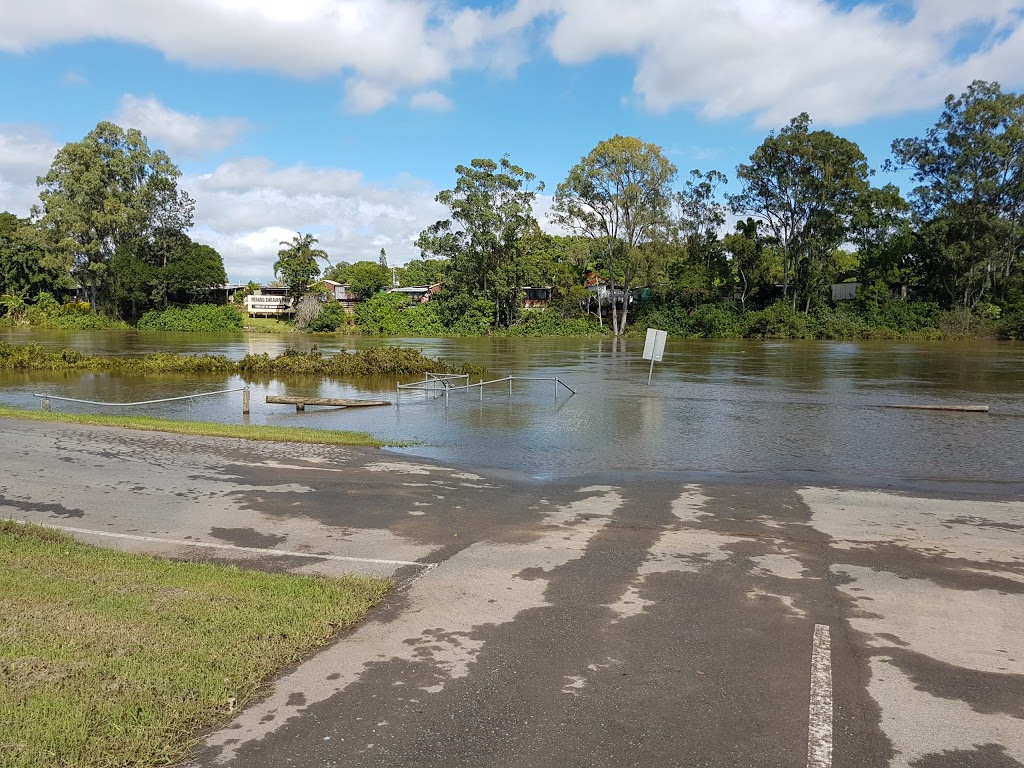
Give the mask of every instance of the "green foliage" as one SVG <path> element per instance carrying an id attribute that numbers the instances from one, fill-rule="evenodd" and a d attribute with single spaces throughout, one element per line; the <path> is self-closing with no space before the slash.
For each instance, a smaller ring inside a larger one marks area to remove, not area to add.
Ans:
<path id="1" fill-rule="evenodd" d="M 342 305 L 335 301 L 331 300 L 324 304 L 318 316 L 307 325 L 307 331 L 319 333 L 330 333 L 336 331 L 347 323 L 350 317 Z"/>
<path id="2" fill-rule="evenodd" d="M 1002 93 L 998 83 L 974 81 L 960 97 L 947 96 L 943 113 L 924 138 L 897 139 L 892 146 L 897 167 L 912 169 L 919 186 L 913 191 L 914 213 L 919 234 L 913 247 L 927 288 L 947 306 L 971 309 L 990 294 L 1003 301 L 1022 286 L 1024 279 L 1020 257 L 1024 244 L 1024 95 Z M 951 329 L 964 329 L 963 314 L 960 320 L 946 319 Z"/>
<path id="3" fill-rule="evenodd" d="M 474 159 L 469 166 L 456 166 L 458 178 L 454 189 L 441 191 L 434 199 L 449 209 L 451 218 L 436 223 L 422 232 L 416 244 L 424 253 L 449 259 L 446 274 L 446 290 L 449 296 L 456 294 L 488 301 L 493 307 L 494 323 L 507 327 L 516 321 L 522 306 L 521 289 L 525 284 L 525 246 L 528 239 L 540 231 L 532 211 L 536 194 L 544 188 L 543 182 L 531 189 L 535 176 L 510 162 L 506 156 L 498 162 L 488 159 Z"/>
<path id="4" fill-rule="evenodd" d="M 396 268 L 395 272 L 399 285 L 403 287 L 422 286 L 430 286 L 444 281 L 449 264 L 448 258 L 423 258 L 410 260 L 405 266 Z"/>
<path id="5" fill-rule="evenodd" d="M 240 361 L 233 361 L 223 356 L 198 356 L 161 353 L 132 358 L 83 355 L 72 348 L 56 353 L 45 352 L 38 344 L 16 345 L 0 342 L 0 369 L 29 370 L 74 370 L 113 371 L 136 374 L 157 373 L 208 373 L 274 377 L 304 375 L 326 377 L 394 376 L 420 375 L 429 371 L 444 373 L 479 373 L 481 369 L 470 364 L 450 365 L 441 360 L 427 357 L 418 350 L 390 346 L 357 351 L 353 353 L 342 352 L 326 358 L 316 349 L 305 353 L 290 349 L 275 358 L 265 354 L 248 354 Z"/>
<path id="6" fill-rule="evenodd" d="M 1001 338 L 1019 341 L 1024 341 L 1024 306 L 1014 308 L 1010 312 L 1005 312 L 998 325 L 998 334 Z"/>
<path id="7" fill-rule="evenodd" d="M 712 305 L 702 305 L 695 308 L 689 318 L 689 326 L 693 336 L 704 338 L 725 338 L 742 336 L 745 330 L 745 326 L 742 317 L 732 306 L 719 304 Z"/>
<path id="8" fill-rule="evenodd" d="M 955 340 L 960 339 L 994 338 L 998 335 L 999 325 L 994 319 L 979 316 L 970 310 L 963 308 L 959 308 L 941 313 L 938 319 L 937 326 L 942 338 Z"/>
<path id="9" fill-rule="evenodd" d="M 210 332 L 221 332 L 241 330 L 243 326 L 243 316 L 234 306 L 223 305 L 198 304 L 181 307 L 173 307 L 163 310 L 152 310 L 144 314 L 137 323 L 138 330 L 159 331 Z"/>
<path id="10" fill-rule="evenodd" d="M 291 242 L 280 242 L 283 248 L 278 251 L 278 258 L 273 267 L 275 276 L 279 277 L 288 286 L 290 295 L 294 298 L 299 299 L 310 291 L 312 283 L 321 275 L 317 259 L 327 260 L 326 252 L 313 246 L 319 241 L 310 234 L 295 235 Z"/>
<path id="11" fill-rule="evenodd" d="M 180 172 L 163 151 L 150 149 L 140 131 L 133 129 L 125 130 L 109 122 L 100 122 L 82 141 L 67 144 L 57 153 L 47 174 L 39 178 L 41 205 L 32 210 L 53 251 L 64 254 L 75 278 L 88 290 L 94 310 L 107 295 L 111 281 L 109 266 L 116 249 L 135 239 L 146 239 L 159 229 L 182 233 L 192 225 L 194 200 L 176 188 Z"/>
<path id="12" fill-rule="evenodd" d="M 0 216 L 0 295 L 6 294 L 29 298 L 41 292 L 64 293 L 72 289 L 73 283 L 68 272 L 68 265 L 60 255 L 45 248 L 41 237 L 28 219 L 21 219 L 8 212 L 2 212 Z"/>
<path id="13" fill-rule="evenodd" d="M 521 322 L 506 329 L 494 329 L 494 335 L 517 337 L 583 337 L 607 335 L 609 330 L 601 326 L 596 317 L 575 317 L 567 318 L 557 311 L 548 309 L 526 311 Z"/>
<path id="14" fill-rule="evenodd" d="M 784 254 L 784 283 L 793 287 L 794 304 L 798 296 L 806 311 L 834 278 L 834 270 L 829 268 L 828 259 L 850 236 L 854 216 L 860 208 L 860 199 L 871 190 L 867 180 L 871 172 L 865 157 L 856 144 L 827 131 L 810 131 L 811 118 L 805 113 L 794 118 L 777 134 L 773 133 L 751 154 L 750 163 L 738 166 L 737 175 L 744 188 L 729 199 L 734 212 L 754 216 L 762 220 Z"/>
<path id="15" fill-rule="evenodd" d="M 856 339 L 870 337 L 869 326 L 865 318 L 852 307 L 844 305 L 833 307 L 824 307 L 818 308 L 807 317 L 807 329 L 814 338 L 825 339 Z"/>
<path id="16" fill-rule="evenodd" d="M 790 303 L 785 301 L 778 301 L 763 310 L 752 313 L 748 320 L 747 336 L 751 338 L 780 339 L 799 339 L 808 337 L 807 319 L 805 315 L 794 310 Z"/>
<path id="17" fill-rule="evenodd" d="M 344 263 L 331 268 L 325 272 L 324 277 L 337 282 L 348 284 L 351 292 L 359 299 L 368 299 L 392 284 L 392 277 L 391 270 L 380 262 L 366 261 L 360 261 L 350 264 Z"/>
<path id="18" fill-rule="evenodd" d="M 643 142 L 637 138 L 617 135 L 600 143 L 576 164 L 556 190 L 550 215 L 553 222 L 574 233 L 601 241 L 600 257 L 613 290 L 617 287 L 629 292 L 639 275 L 653 271 L 650 260 L 664 253 L 658 248 L 640 248 L 644 244 L 665 239 L 671 200 L 671 189 L 677 170 L 657 145 Z M 624 329 L 627 317 L 613 313 L 613 330 L 618 336 Z"/>

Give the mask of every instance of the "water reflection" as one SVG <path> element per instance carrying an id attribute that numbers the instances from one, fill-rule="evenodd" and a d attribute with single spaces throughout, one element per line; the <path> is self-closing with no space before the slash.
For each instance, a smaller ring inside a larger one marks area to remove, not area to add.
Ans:
<path id="1" fill-rule="evenodd" d="M 651 387 L 646 386 L 648 363 L 640 359 L 642 340 L 423 339 L 397 340 L 294 336 L 47 332 L 2 329 L 0 339 L 18 343 L 37 342 L 52 349 L 73 346 L 89 353 L 134 355 L 166 350 L 197 354 L 223 354 L 236 359 L 249 352 L 278 354 L 288 347 L 328 352 L 398 343 L 418 348 L 430 356 L 485 365 L 495 378 L 507 375 L 558 376 L 579 393 L 554 395 L 550 382 L 517 383 L 512 397 L 503 388 L 453 393 L 448 400 L 403 392 L 400 407 L 296 412 L 292 406 L 265 404 L 267 394 L 396 399 L 395 380 L 326 381 L 317 378 L 244 380 L 234 376 L 124 376 L 0 371 L 0 401 L 35 408 L 34 391 L 104 401 L 137 401 L 251 385 L 253 423 L 364 430 L 386 439 L 421 442 L 409 452 L 455 463 L 519 471 L 543 478 L 619 469 L 645 471 L 745 472 L 768 475 L 798 472 L 878 480 L 889 478 L 1024 481 L 1024 345 L 985 343 L 957 344 L 869 342 L 669 342 L 664 362 L 656 364 Z M 241 422 L 240 394 L 156 406 L 146 412 L 161 416 Z M 901 403 L 984 403 L 994 411 L 987 415 L 889 410 L 878 406 Z M 59 404 L 60 410 L 88 410 L 83 406 Z"/>

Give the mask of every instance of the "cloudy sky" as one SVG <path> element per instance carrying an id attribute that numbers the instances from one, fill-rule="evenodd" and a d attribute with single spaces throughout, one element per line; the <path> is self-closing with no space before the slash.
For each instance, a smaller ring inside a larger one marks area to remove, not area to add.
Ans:
<path id="1" fill-rule="evenodd" d="M 299 232 L 313 232 L 334 261 L 375 259 L 382 246 L 398 265 L 418 255 L 412 244 L 418 232 L 443 215 L 432 196 L 455 183 L 454 167 L 477 157 L 509 156 L 554 189 L 572 165 L 598 142 L 617 133 L 660 144 L 684 177 L 693 168 L 733 173 L 769 131 L 807 110 L 816 124 L 858 142 L 875 168 L 887 159 L 892 138 L 920 135 L 935 122 L 946 94 L 962 92 L 973 79 L 997 80 L 1006 91 L 1024 89 L 1024 0 L 878 0 L 504 0 L 174 0 L 0 0 L 0 209 L 26 216 L 37 195 L 35 182 L 62 143 L 79 140 L 102 119 L 142 129 L 152 146 L 165 149 L 185 174 L 180 185 L 198 200 L 194 238 L 221 251 L 231 281 L 269 280 L 278 243 Z"/>

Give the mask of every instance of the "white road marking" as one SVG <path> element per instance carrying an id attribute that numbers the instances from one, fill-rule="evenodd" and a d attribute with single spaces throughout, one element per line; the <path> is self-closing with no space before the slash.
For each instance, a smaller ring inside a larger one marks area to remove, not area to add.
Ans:
<path id="1" fill-rule="evenodd" d="M 324 560 L 402 566 L 417 566 L 428 570 L 438 565 L 435 563 L 425 563 L 409 561 L 365 558 L 325 554 L 320 554 L 241 546 L 191 540 L 182 540 L 94 530 L 55 525 L 45 525 L 48 527 L 71 533 L 158 543 L 263 554 Z"/>
<path id="2" fill-rule="evenodd" d="M 833 705 L 832 696 L 832 685 L 830 631 L 828 626 L 816 624 L 814 630 L 811 665 L 807 768 L 831 768 L 832 760 Z"/>

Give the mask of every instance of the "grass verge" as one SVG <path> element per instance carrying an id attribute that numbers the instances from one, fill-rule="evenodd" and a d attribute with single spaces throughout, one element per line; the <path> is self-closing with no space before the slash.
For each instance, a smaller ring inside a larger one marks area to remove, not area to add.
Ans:
<path id="1" fill-rule="evenodd" d="M 0 404 L 0 417 L 100 426 L 108 426 L 147 431 L 153 431 L 198 436 L 224 437 L 263 441 L 372 447 L 404 447 L 410 443 L 383 442 L 364 432 L 325 430 L 297 427 L 286 427 L 255 425 L 239 425 L 210 422 L 192 422 L 142 416 L 126 416 L 34 411 Z"/>
<path id="2" fill-rule="evenodd" d="M 177 562 L 94 547 L 48 528 L 0 519 L 0 763 L 11 768 L 47 765 L 105 767 L 166 765 L 183 758 L 201 730 L 228 721 L 231 711 L 252 698 L 275 671 L 330 640 L 339 627 L 353 626 L 386 593 L 390 583 L 356 576 L 335 579 L 267 573 L 209 564 Z"/>

